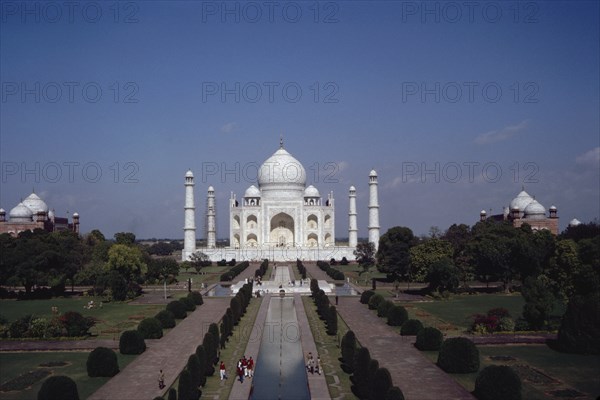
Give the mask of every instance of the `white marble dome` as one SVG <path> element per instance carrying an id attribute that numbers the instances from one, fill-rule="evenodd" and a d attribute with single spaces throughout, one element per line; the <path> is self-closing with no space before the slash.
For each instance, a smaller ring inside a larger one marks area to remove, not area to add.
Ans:
<path id="1" fill-rule="evenodd" d="M 577 219 L 576 218 L 572 219 L 569 223 L 569 226 L 574 227 L 579 225 L 582 223 Z"/>
<path id="2" fill-rule="evenodd" d="M 11 222 L 31 222 L 32 220 L 33 212 L 21 202 L 10 211 L 9 215 Z"/>
<path id="3" fill-rule="evenodd" d="M 541 219 L 545 218 L 546 209 L 536 200 L 534 199 L 525 207 L 524 212 L 525 218 L 537 219 Z"/>
<path id="4" fill-rule="evenodd" d="M 22 204 L 31 210 L 35 214 L 39 212 L 43 212 L 47 213 L 49 208 L 47 204 L 35 193 L 31 193 L 26 199 L 22 201 Z"/>
<path id="5" fill-rule="evenodd" d="M 252 185 L 245 191 L 244 197 L 248 197 L 246 198 L 253 197 L 261 197 L 261 193 L 259 189 L 256 186 Z"/>
<path id="6" fill-rule="evenodd" d="M 276 190 L 279 197 L 286 197 L 295 193 L 304 191 L 306 180 L 306 173 L 304 167 L 300 162 L 284 149 L 280 148 L 260 166 L 258 177 L 258 185 L 261 190 L 274 191 Z"/>
<path id="7" fill-rule="evenodd" d="M 369 174 L 370 177 L 377 177 L 377 172 L 373 169 L 372 169 Z"/>
<path id="8" fill-rule="evenodd" d="M 188 170 L 185 175 L 185 177 L 194 177 L 193 172 L 190 170 Z"/>
<path id="9" fill-rule="evenodd" d="M 349 191 L 351 192 L 355 192 L 356 190 L 357 189 L 353 186 L 350 186 Z"/>
<path id="10" fill-rule="evenodd" d="M 320 197 L 320 194 L 317 188 L 312 185 L 310 185 L 305 189 L 304 193 L 304 197 Z"/>
<path id="11" fill-rule="evenodd" d="M 214 187 L 213 186 L 209 186 L 207 190 L 209 191 L 207 192 L 214 192 Z"/>
<path id="12" fill-rule="evenodd" d="M 522 213 L 528 205 L 533 201 L 533 198 L 524 190 L 522 190 L 510 203 L 510 210 L 518 209 Z"/>

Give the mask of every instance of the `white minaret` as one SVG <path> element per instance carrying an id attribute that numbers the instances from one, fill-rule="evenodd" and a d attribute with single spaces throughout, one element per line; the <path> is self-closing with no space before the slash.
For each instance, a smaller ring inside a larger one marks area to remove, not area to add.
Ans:
<path id="1" fill-rule="evenodd" d="M 349 187 L 349 247 L 354 248 L 357 246 L 357 223 L 356 200 L 356 190 L 354 186 Z"/>
<path id="2" fill-rule="evenodd" d="M 184 208 L 185 212 L 184 233 L 184 248 L 182 252 L 182 261 L 187 261 L 192 254 L 196 252 L 196 236 L 195 217 L 194 194 L 194 179 L 192 171 L 189 169 L 185 175 L 185 204 Z"/>
<path id="3" fill-rule="evenodd" d="M 369 226 L 368 224 L 369 242 L 374 243 L 376 251 L 378 248 L 380 234 L 379 217 L 378 190 L 377 173 L 375 170 L 371 170 L 369 177 L 369 203 L 368 207 L 369 211 Z"/>
<path id="4" fill-rule="evenodd" d="M 209 186 L 208 191 L 206 216 L 207 220 L 206 226 L 207 234 L 207 248 L 216 248 L 216 220 L 215 197 L 214 188 L 211 186 Z"/>

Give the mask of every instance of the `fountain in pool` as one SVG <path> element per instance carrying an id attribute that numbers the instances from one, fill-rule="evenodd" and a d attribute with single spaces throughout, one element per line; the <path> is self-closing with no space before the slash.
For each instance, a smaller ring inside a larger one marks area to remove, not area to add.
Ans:
<path id="1" fill-rule="evenodd" d="M 306 295 L 310 294 L 310 280 L 299 281 L 299 280 L 292 284 L 292 279 L 290 273 L 289 266 L 277 266 L 274 270 L 273 280 L 263 281 L 261 285 L 255 284 L 254 285 L 253 289 L 256 293 L 257 289 L 262 294 L 268 293 L 277 294 L 282 291 L 286 294 L 298 293 Z M 319 287 L 327 294 L 332 293 L 335 288 L 335 284 L 331 284 L 324 280 L 318 280 Z M 233 295 L 247 282 L 241 281 L 231 286 L 231 293 Z"/>

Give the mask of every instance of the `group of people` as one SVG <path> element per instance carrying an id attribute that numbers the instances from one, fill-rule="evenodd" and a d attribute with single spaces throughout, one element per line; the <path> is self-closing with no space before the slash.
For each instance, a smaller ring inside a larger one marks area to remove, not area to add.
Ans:
<path id="1" fill-rule="evenodd" d="M 317 356 L 316 361 L 314 358 L 311 352 L 309 352 L 306 359 L 306 365 L 307 371 L 311 373 L 312 374 L 316 373 L 320 375 L 321 373 L 321 363 L 320 356 Z"/>
<path id="2" fill-rule="evenodd" d="M 240 383 L 243 383 L 245 377 L 253 378 L 254 362 L 253 357 L 249 357 L 247 360 L 245 355 L 244 357 L 238 360 L 237 367 L 237 374 L 239 378 Z"/>

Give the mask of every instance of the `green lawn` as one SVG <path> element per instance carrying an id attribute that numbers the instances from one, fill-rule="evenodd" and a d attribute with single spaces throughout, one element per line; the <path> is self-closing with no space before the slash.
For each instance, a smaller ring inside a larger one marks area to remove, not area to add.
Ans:
<path id="1" fill-rule="evenodd" d="M 568 354 L 557 352 L 544 345 L 511 345 L 509 346 L 478 346 L 480 354 L 480 370 L 489 365 L 495 364 L 516 365 L 526 365 L 551 378 L 553 382 L 541 383 L 523 379 L 523 399 L 532 400 L 553 400 L 556 398 L 546 393 L 552 390 L 563 389 L 574 389 L 593 398 L 600 393 L 600 381 L 597 376 L 600 368 L 600 356 Z M 469 374 L 449 374 L 468 390 L 473 391 L 477 373 Z M 515 361 L 495 361 L 489 358 L 492 356 L 509 356 L 514 357 Z M 434 364 L 437 360 L 437 352 L 423 352 Z"/>
<path id="2" fill-rule="evenodd" d="M 153 316 L 166 307 L 162 305 L 134 305 L 122 302 L 103 303 L 102 308 L 85 309 L 84 306 L 91 300 L 99 304 L 103 298 L 87 297 L 75 297 L 71 298 L 57 298 L 46 300 L 27 300 L 23 301 L 9 300 L 0 300 L 0 313 L 11 322 L 28 314 L 49 319 L 53 317 L 51 307 L 57 306 L 60 314 L 69 311 L 76 311 L 85 316 L 91 316 L 98 319 L 98 323 L 91 330 L 92 334 L 96 335 L 100 338 L 112 338 L 122 331 L 135 328 L 141 319 Z"/>
<path id="3" fill-rule="evenodd" d="M 0 383 L 4 383 L 23 374 L 36 369 L 42 363 L 64 361 L 69 364 L 61 367 L 49 367 L 53 375 L 65 375 L 70 377 L 76 382 L 80 398 L 85 399 L 111 378 L 91 378 L 87 376 L 86 363 L 89 352 L 34 352 L 8 353 L 2 352 L 0 355 Z M 37 398 L 37 394 L 44 380 L 42 379 L 29 388 L 21 391 L 0 392 L 0 397 L 3 400 L 29 400 Z M 119 366 L 121 370 L 137 356 L 134 355 L 122 355 L 117 352 Z"/>

